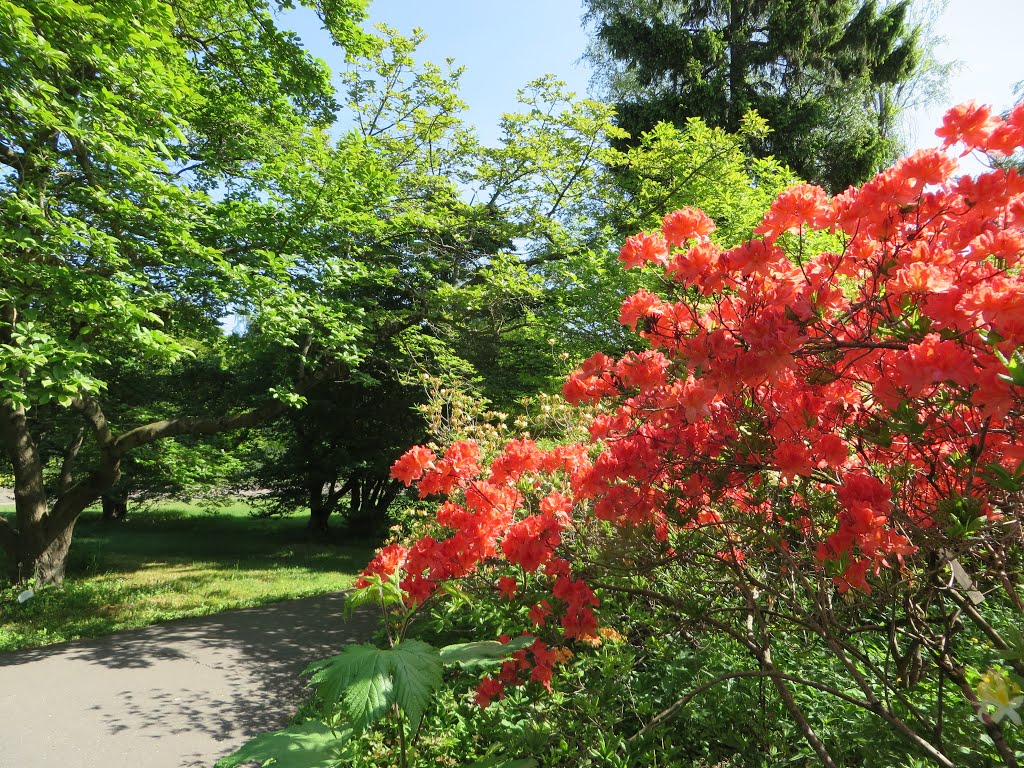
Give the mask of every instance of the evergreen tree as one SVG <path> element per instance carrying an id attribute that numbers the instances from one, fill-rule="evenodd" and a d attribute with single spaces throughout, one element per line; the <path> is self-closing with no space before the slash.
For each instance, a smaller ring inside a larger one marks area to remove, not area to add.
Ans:
<path id="1" fill-rule="evenodd" d="M 862 180 L 892 160 L 900 149 L 893 133 L 899 109 L 893 88 L 914 77 L 922 58 L 919 31 L 908 22 L 909 0 L 902 0 L 882 7 L 874 0 L 587 0 L 586 20 L 594 29 L 594 41 L 589 54 L 617 105 L 622 127 L 635 137 L 662 120 L 682 125 L 688 117 L 701 117 L 710 124 L 736 132 L 748 110 L 756 109 L 773 130 L 751 150 L 762 156 L 773 155 L 803 177 L 835 191 Z"/>

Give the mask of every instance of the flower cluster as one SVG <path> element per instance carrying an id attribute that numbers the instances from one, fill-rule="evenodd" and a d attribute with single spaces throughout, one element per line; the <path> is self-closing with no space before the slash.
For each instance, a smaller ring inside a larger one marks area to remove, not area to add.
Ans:
<path id="1" fill-rule="evenodd" d="M 802 184 L 781 194 L 755 231 L 761 237 L 727 250 L 709 239 L 713 226 L 688 209 L 665 216 L 661 233 L 629 239 L 621 256 L 627 266 L 656 265 L 675 288 L 673 300 L 643 290 L 623 301 L 620 320 L 648 340 L 653 350 L 616 360 L 596 354 L 568 379 L 562 392 L 571 402 L 611 401 L 619 407 L 593 423 L 591 432 L 604 441 L 604 450 L 575 488 L 580 496 L 593 500 L 595 515 L 622 524 L 720 526 L 723 543 L 749 537 L 728 529 L 725 511 L 778 525 L 778 509 L 766 508 L 756 490 L 766 481 L 783 490 L 789 512 L 814 492 L 827 513 L 800 531 L 821 564 L 834 563 L 837 588 L 871 590 L 866 575 L 897 565 L 916 550 L 913 529 L 951 525 L 949 499 L 969 499 L 977 515 L 992 516 L 982 468 L 996 465 L 1014 473 L 1024 455 L 1019 446 L 1021 389 L 1007 374 L 1006 362 L 1024 343 L 1024 281 L 1016 267 L 1024 250 L 1024 179 L 1013 169 L 954 179 L 955 160 L 937 148 L 914 153 L 861 187 L 831 199 L 819 188 Z M 1005 121 L 979 106 L 952 109 L 939 133 L 948 146 L 962 141 L 967 150 L 1010 153 L 1024 141 L 1024 109 L 1016 108 Z M 820 231 L 838 247 L 815 254 L 804 253 L 807 234 Z"/>
<path id="2" fill-rule="evenodd" d="M 528 682 L 537 682 L 550 692 L 554 666 L 571 658 L 572 652 L 563 647 L 552 647 L 547 645 L 537 638 L 529 647 L 515 652 L 509 660 L 502 663 L 498 676 L 485 676 L 478 687 L 474 699 L 484 709 L 494 701 L 504 698 L 506 687 L 522 686 Z M 502 643 L 510 639 L 506 636 L 501 638 Z"/>
<path id="3" fill-rule="evenodd" d="M 997 516 L 987 484 L 991 471 L 1018 474 L 1024 457 L 1021 372 L 1007 367 L 1024 343 L 1024 179 L 1013 169 L 955 178 L 956 162 L 944 148 L 915 152 L 861 187 L 830 198 L 819 188 L 802 184 L 778 196 L 750 241 L 727 250 L 713 241 L 714 223 L 699 210 L 687 208 L 665 216 L 660 231 L 630 237 L 619 254 L 626 268 L 658 269 L 671 289 L 664 297 L 643 289 L 623 301 L 619 320 L 646 340 L 651 348 L 615 359 L 598 352 L 567 378 L 562 393 L 570 403 L 602 403 L 607 407 L 588 424 L 594 446 L 571 445 L 544 452 L 529 440 L 512 441 L 486 468 L 471 443 L 455 443 L 439 458 L 423 447 L 413 448 L 394 465 L 392 476 L 428 495 L 449 495 L 436 516 L 442 534 L 381 551 L 366 573 L 398 574 L 409 601 L 417 604 L 436 592 L 442 583 L 498 564 L 546 583 L 551 597 L 534 602 L 528 618 L 538 628 L 556 616 L 566 640 L 597 636 L 596 595 L 566 560 L 566 535 L 586 516 L 651 534 L 650 541 L 676 557 L 695 531 L 723 568 L 745 568 L 752 557 L 778 556 L 777 568 L 825 569 L 839 591 L 871 591 L 871 578 L 884 568 L 905 568 L 916 552 Z M 973 104 L 952 109 L 939 132 L 947 145 L 1007 154 L 1024 145 L 1024 107 L 1003 119 Z M 482 705 L 499 698 L 514 676 L 511 667 L 483 683 L 477 697 Z M 514 662 L 546 683 L 545 645 Z M 499 588 L 507 600 L 517 598 L 519 582 L 506 574 Z"/>

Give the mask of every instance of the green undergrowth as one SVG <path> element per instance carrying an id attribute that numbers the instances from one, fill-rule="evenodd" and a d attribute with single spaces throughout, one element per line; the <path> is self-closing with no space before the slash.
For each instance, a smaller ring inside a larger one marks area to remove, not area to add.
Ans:
<path id="1" fill-rule="evenodd" d="M 30 600 L 18 604 L 17 597 L 23 588 L 0 583 L 0 652 L 36 647 L 79 638 L 95 637 L 174 619 L 214 614 L 226 610 L 347 589 L 372 555 L 373 542 L 346 540 L 340 533 L 325 541 L 309 538 L 302 515 L 269 519 L 252 517 L 244 503 L 211 511 L 176 502 L 131 514 L 125 522 L 102 522 L 99 510 L 87 510 L 77 524 L 64 586 L 38 589 Z M 0 509 L 0 514 L 12 514 L 10 509 Z M 0 573 L 5 565 L 0 554 Z"/>

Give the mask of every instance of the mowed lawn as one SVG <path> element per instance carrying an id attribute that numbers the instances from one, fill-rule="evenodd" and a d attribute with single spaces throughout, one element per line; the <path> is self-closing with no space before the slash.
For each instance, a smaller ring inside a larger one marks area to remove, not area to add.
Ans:
<path id="1" fill-rule="evenodd" d="M 350 588 L 355 577 L 372 555 L 374 541 L 349 541 L 339 534 L 324 542 L 308 537 L 303 515 L 280 518 L 254 518 L 243 503 L 208 511 L 180 503 L 169 503 L 141 512 L 131 512 L 124 522 L 102 522 L 99 510 L 88 510 L 78 522 L 69 558 L 67 577 L 63 587 L 37 589 L 34 597 L 23 604 L 16 601 L 21 589 L 0 582 L 0 652 L 40 646 L 67 640 L 98 636 L 171 619 L 211 614 L 226 610 Z M 10 508 L 0 508 L 0 514 L 14 514 Z M 0 552 L 0 574 L 6 565 Z"/>

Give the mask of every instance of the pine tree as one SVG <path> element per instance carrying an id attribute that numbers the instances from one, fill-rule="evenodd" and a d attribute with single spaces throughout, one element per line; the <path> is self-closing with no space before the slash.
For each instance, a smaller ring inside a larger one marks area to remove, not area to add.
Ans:
<path id="1" fill-rule="evenodd" d="M 749 109 L 756 109 L 773 130 L 751 150 L 759 155 L 774 155 L 804 178 L 836 191 L 864 179 L 892 160 L 900 149 L 893 133 L 900 108 L 892 96 L 894 88 L 914 76 L 922 58 L 919 31 L 908 21 L 909 0 L 902 0 L 882 7 L 872 0 L 586 0 L 586 22 L 593 27 L 594 40 L 589 53 L 618 108 L 620 125 L 636 137 L 662 120 L 681 125 L 689 117 L 700 117 L 713 125 L 735 132 Z"/>

